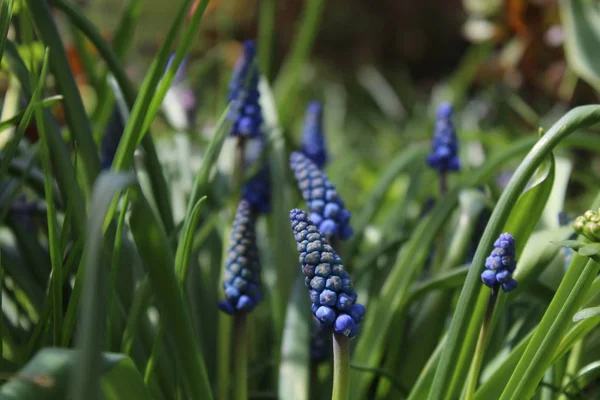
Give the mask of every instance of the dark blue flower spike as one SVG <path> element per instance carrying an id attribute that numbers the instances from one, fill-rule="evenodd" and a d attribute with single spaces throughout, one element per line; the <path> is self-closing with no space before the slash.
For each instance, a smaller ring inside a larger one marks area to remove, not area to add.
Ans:
<path id="1" fill-rule="evenodd" d="M 515 250 L 515 241 L 512 235 L 508 233 L 502 233 L 494 244 L 494 249 L 491 254 L 486 260 L 485 265 L 486 270 L 481 275 L 481 279 L 486 286 L 493 288 L 500 285 L 505 292 L 513 291 L 517 286 L 517 281 L 511 276 L 516 267 Z"/>
<path id="2" fill-rule="evenodd" d="M 232 315 L 238 312 L 248 312 L 255 308 L 262 298 L 259 257 L 256 239 L 254 221 L 250 205 L 247 201 L 243 200 L 239 203 L 236 213 L 231 234 L 229 247 L 226 256 L 226 267 L 224 283 L 225 299 L 219 303 L 219 307 L 225 312 Z"/>
<path id="3" fill-rule="evenodd" d="M 305 284 L 310 291 L 311 307 L 313 314 L 324 328 L 332 328 L 334 332 L 352 338 L 358 334 L 360 323 L 365 315 L 365 307 L 357 302 L 357 295 L 353 288 L 353 284 L 338 255 L 305 212 L 299 209 L 292 209 L 290 213 L 290 221 L 300 255 L 299 259 L 305 279 Z"/>
<path id="4" fill-rule="evenodd" d="M 301 144 L 303 153 L 316 164 L 319 169 L 323 169 L 327 162 L 328 157 L 323 129 L 323 113 L 321 103 L 317 101 L 313 101 L 308 105 L 305 117 L 303 134 Z"/>
<path id="5" fill-rule="evenodd" d="M 260 137 L 263 120 L 262 112 L 259 103 L 259 93 L 258 89 L 259 75 L 258 67 L 255 62 L 256 49 L 254 41 L 245 41 L 243 44 L 244 52 L 243 56 L 237 61 L 229 87 L 228 100 L 232 102 L 231 110 L 227 118 L 233 121 L 231 132 L 231 136 L 250 138 Z"/>
<path id="6" fill-rule="evenodd" d="M 348 238 L 354 233 L 349 223 L 351 215 L 349 211 L 346 209 L 343 201 L 338 194 L 335 188 L 324 173 L 310 160 L 303 154 L 299 152 L 293 152 L 290 157 L 290 166 L 293 171 L 299 187 L 311 213 L 310 218 L 313 223 L 319 228 L 320 232 L 330 240 L 337 238 L 344 240 Z"/>
<path id="7" fill-rule="evenodd" d="M 460 170 L 461 164 L 458 154 L 458 143 L 456 133 L 451 119 L 453 113 L 453 109 L 450 103 L 445 102 L 440 104 L 437 111 L 434 134 L 432 142 L 432 150 L 427 159 L 428 164 L 442 174 L 448 172 Z"/>

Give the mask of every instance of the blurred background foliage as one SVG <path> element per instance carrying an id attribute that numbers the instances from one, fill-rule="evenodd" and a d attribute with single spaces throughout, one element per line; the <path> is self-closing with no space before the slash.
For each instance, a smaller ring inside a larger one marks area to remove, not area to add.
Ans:
<path id="1" fill-rule="evenodd" d="M 350 153 L 332 165 L 333 173 L 348 174 L 339 181 L 361 180 L 362 193 L 366 192 L 364 184 L 373 181 L 378 161 L 390 159 L 398 148 L 410 142 L 429 137 L 432 125 L 431 118 L 434 106 L 442 100 L 452 101 L 459 111 L 458 124 L 461 137 L 467 139 L 483 134 L 487 141 L 500 145 L 521 136 L 535 134 L 539 125 L 546 128 L 569 108 L 599 100 L 593 84 L 574 62 L 568 63 L 565 48 L 569 38 L 576 35 L 564 21 L 568 18 L 567 5 L 575 2 L 563 2 L 562 9 L 558 0 L 433 0 L 411 1 L 382 0 L 369 3 L 345 0 L 325 1 L 310 58 L 300 68 L 301 88 L 287 101 L 294 112 L 283 122 L 287 134 L 298 138 L 305 104 L 314 97 L 326 102 L 325 118 L 331 151 L 335 154 Z M 208 6 L 200 33 L 193 43 L 186 80 L 197 97 L 196 107 L 203 113 L 221 109 L 224 101 L 223 90 L 233 65 L 240 53 L 240 41 L 259 36 L 261 5 L 273 3 L 275 16 L 272 55 L 262 69 L 271 81 L 275 78 L 292 47 L 308 1 L 212 0 Z M 134 81 L 141 80 L 167 29 L 165 22 L 176 12 L 169 2 L 143 1 L 134 35 L 134 45 L 126 57 L 127 70 Z M 82 9 L 110 41 L 126 3 L 119 0 L 79 0 Z M 74 49 L 71 60 L 81 86 L 90 86 Z M 597 160 L 577 157 L 583 168 L 598 171 Z M 355 171 L 344 164 L 358 158 L 362 160 Z M 196 114 L 197 121 L 206 121 L 205 116 Z M 597 5 L 588 2 L 588 8 L 597 9 Z M 579 193 L 575 181 L 572 193 Z"/>

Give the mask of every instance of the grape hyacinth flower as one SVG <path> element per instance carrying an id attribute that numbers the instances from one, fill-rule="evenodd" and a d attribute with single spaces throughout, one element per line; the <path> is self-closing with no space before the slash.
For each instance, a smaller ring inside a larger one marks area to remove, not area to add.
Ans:
<path id="1" fill-rule="evenodd" d="M 489 257 L 487 257 L 485 264 L 486 269 L 481 275 L 481 279 L 486 286 L 493 288 L 500 285 L 505 292 L 509 292 L 513 290 L 517 287 L 517 283 L 512 274 L 516 268 L 515 249 L 515 241 L 512 235 L 508 233 L 502 233 L 494 244 L 494 249 Z"/>
<path id="2" fill-rule="evenodd" d="M 254 222 L 250 205 L 247 201 L 241 200 L 238 206 L 233 224 L 227 256 L 224 284 L 225 299 L 218 304 L 221 310 L 231 315 L 244 311 L 249 312 L 254 308 L 262 298 L 259 261 Z"/>
<path id="3" fill-rule="evenodd" d="M 310 219 L 314 225 L 318 226 L 320 232 L 330 240 L 337 238 L 344 240 L 348 238 L 354 233 L 349 223 L 351 215 L 349 211 L 346 209 L 343 201 L 338 194 L 335 188 L 324 173 L 317 166 L 317 165 L 300 152 L 293 152 L 290 157 L 290 166 L 293 171 L 299 187 L 311 213 Z"/>
<path id="4" fill-rule="evenodd" d="M 310 296 L 313 314 L 324 328 L 332 328 L 335 333 L 352 338 L 358 334 L 360 323 L 365 315 L 365 307 L 357 302 L 357 296 L 348 273 L 344 268 L 341 259 L 306 213 L 299 209 L 292 209 L 290 213 L 290 221 L 300 255 L 299 259 L 305 279 L 305 284 L 310 291 Z"/>
<path id="5" fill-rule="evenodd" d="M 574 228 L 575 232 L 584 236 L 588 239 L 593 242 L 600 242 L 600 208 L 596 211 L 588 210 L 581 216 L 577 217 L 574 223 Z"/>
<path id="6" fill-rule="evenodd" d="M 322 105 L 317 101 L 313 101 L 308 105 L 304 122 L 304 129 L 301 144 L 303 153 L 316 164 L 319 169 L 323 169 L 327 162 L 328 157 L 323 130 L 323 116 Z"/>
<path id="7" fill-rule="evenodd" d="M 445 102 L 439 105 L 437 112 L 434 132 L 434 136 L 432 142 L 432 150 L 427 159 L 427 163 L 441 174 L 453 171 L 459 171 L 461 164 L 458 155 L 458 143 L 456 133 L 451 119 L 453 113 L 453 109 L 450 103 Z"/>
<path id="8" fill-rule="evenodd" d="M 231 110 L 227 118 L 233 121 L 230 135 L 245 138 L 257 138 L 260 134 L 263 121 L 262 112 L 259 103 L 259 93 L 258 88 L 259 76 L 259 72 L 255 62 L 256 49 L 254 41 L 244 41 L 243 46 L 244 55 L 237 61 L 229 87 L 228 100 L 232 102 Z"/>

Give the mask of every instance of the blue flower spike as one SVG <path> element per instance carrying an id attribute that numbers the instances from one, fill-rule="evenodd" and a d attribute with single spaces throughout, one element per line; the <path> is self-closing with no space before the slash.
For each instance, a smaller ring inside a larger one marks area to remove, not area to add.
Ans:
<path id="1" fill-rule="evenodd" d="M 255 62 L 256 48 L 254 41 L 245 41 L 243 44 L 243 55 L 237 62 L 229 85 L 228 100 L 232 102 L 231 110 L 228 116 L 229 120 L 233 121 L 230 135 L 235 137 L 252 138 L 260 137 L 263 120 L 262 111 L 259 102 L 260 95 L 258 90 L 259 74 L 258 68 Z"/>
<path id="2" fill-rule="evenodd" d="M 332 328 L 334 332 L 352 338 L 358 334 L 360 323 L 365 315 L 365 308 L 357 302 L 357 296 L 348 273 L 345 269 L 340 258 L 317 227 L 303 210 L 293 208 L 290 212 L 290 221 L 300 255 L 299 259 L 305 278 L 305 283 L 309 291 L 313 313 L 323 328 Z"/>
<path id="3" fill-rule="evenodd" d="M 513 290 L 517 287 L 517 281 L 511 276 L 516 267 L 515 250 L 515 241 L 512 235 L 508 233 L 502 233 L 494 244 L 494 248 L 490 255 L 486 260 L 485 265 L 486 270 L 481 274 L 481 278 L 484 284 L 491 288 L 501 286 L 505 292 L 509 292 Z"/>
<path id="4" fill-rule="evenodd" d="M 437 112 L 433 138 L 432 143 L 432 150 L 427 159 L 427 164 L 442 174 L 460 170 L 461 164 L 458 154 L 458 143 L 455 129 L 452 122 L 453 108 L 450 103 L 444 102 L 439 105 Z"/>
<path id="5" fill-rule="evenodd" d="M 231 234 L 229 247 L 227 253 L 225 277 L 223 285 L 225 297 L 219 304 L 220 309 L 228 314 L 233 315 L 239 312 L 248 312 L 255 308 L 262 298 L 260 272 L 260 267 L 253 216 L 250 204 L 243 199 L 239 204 L 236 213 Z"/>
<path id="6" fill-rule="evenodd" d="M 319 228 L 320 233 L 330 240 L 337 238 L 344 240 L 348 239 L 353 233 L 350 223 L 351 214 L 345 207 L 343 200 L 340 197 L 335 188 L 324 173 L 319 169 L 315 163 L 302 153 L 298 152 L 293 152 L 290 157 L 290 166 L 293 171 L 299 187 L 311 213 L 310 218 L 313 224 Z"/>
<path id="7" fill-rule="evenodd" d="M 323 112 L 321 103 L 317 101 L 313 101 L 308 105 L 305 117 L 303 134 L 301 143 L 302 151 L 309 159 L 315 163 L 319 169 L 323 169 L 327 162 L 328 157 L 323 129 Z"/>

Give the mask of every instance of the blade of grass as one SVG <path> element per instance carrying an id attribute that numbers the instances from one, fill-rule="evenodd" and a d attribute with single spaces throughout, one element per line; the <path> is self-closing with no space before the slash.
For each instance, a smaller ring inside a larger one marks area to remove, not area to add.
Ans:
<path id="1" fill-rule="evenodd" d="M 576 311 L 582 303 L 587 291 L 591 285 L 594 278 L 600 269 L 600 265 L 592 260 L 576 254 L 573 259 L 551 303 L 543 317 L 537 329 L 504 389 L 500 399 L 519 398 L 531 398 L 549 365 L 553 354 L 552 352 L 563 338 Z"/>
<path id="2" fill-rule="evenodd" d="M 141 13 L 143 2 L 140 0 L 128 0 L 120 19 L 117 25 L 117 29 L 113 36 L 112 47 L 115 55 L 119 60 L 123 60 L 133 41 L 134 35 Z M 92 119 L 98 126 L 99 132 L 104 132 L 105 127 L 109 120 L 113 107 L 114 99 L 111 95 L 110 87 L 107 83 L 108 71 L 106 71 L 100 79 L 101 86 L 98 92 L 98 105 L 94 112 Z"/>
<path id="3" fill-rule="evenodd" d="M 27 108 L 26 109 L 17 113 L 17 114 L 10 118 L 0 122 L 0 132 L 5 130 L 12 126 L 18 126 L 21 122 L 26 116 Z M 58 103 L 63 99 L 62 95 L 51 96 L 44 98 L 41 102 L 41 106 L 44 108 L 50 108 Z"/>
<path id="4" fill-rule="evenodd" d="M 134 107 L 137 95 L 135 90 L 120 62 L 119 58 L 90 21 L 77 9 L 71 4 L 63 0 L 55 0 L 53 3 L 54 7 L 60 10 L 69 18 L 70 22 L 77 26 L 97 49 L 100 55 L 105 61 L 118 84 L 130 109 Z M 145 153 L 144 162 L 149 176 L 153 194 L 166 230 L 170 233 L 174 230 L 174 224 L 168 189 L 151 135 L 143 135 L 142 146 Z M 170 47 L 174 39 L 173 35 L 169 36 L 163 46 Z M 122 50 L 126 46 L 114 50 L 117 51 Z"/>
<path id="5" fill-rule="evenodd" d="M 425 160 L 425 155 L 428 149 L 425 145 L 416 145 L 398 154 L 386 169 L 369 198 L 358 214 L 353 225 L 355 233 L 344 247 L 344 255 L 348 260 L 352 260 L 361 242 L 366 227 L 378 212 L 389 189 L 398 177 L 401 174 L 420 160 Z"/>
<path id="6" fill-rule="evenodd" d="M 212 399 L 212 394 L 199 345 L 195 339 L 191 322 L 191 316 L 186 302 L 185 302 L 175 275 L 173 262 L 174 258 L 168 242 L 168 237 L 158 222 L 145 198 L 141 197 L 141 192 L 136 191 L 131 194 L 132 209 L 129 221 L 133 236 L 145 265 L 157 303 L 161 318 L 164 322 L 166 336 L 172 345 L 181 369 L 183 381 L 190 398 L 199 399 Z"/>
<path id="7" fill-rule="evenodd" d="M 1 63 L 5 45 L 7 38 L 8 30 L 9 30 L 12 17 L 14 4 L 14 0 L 4 0 L 0 6 L 0 61 Z"/>
<path id="8" fill-rule="evenodd" d="M 182 290 L 185 292 L 185 285 L 187 278 L 194 234 L 196 230 L 198 219 L 200 215 L 201 205 L 206 199 L 206 195 L 197 202 L 188 218 L 186 218 L 182 230 L 180 241 L 176 251 L 175 260 L 175 272 Z"/>
<path id="9" fill-rule="evenodd" d="M 117 313 L 118 293 L 118 288 L 117 281 L 119 277 L 119 268 L 123 237 L 125 226 L 125 219 L 129 203 L 129 192 L 126 192 L 123 198 L 121 208 L 121 212 L 118 218 L 117 226 L 111 262 L 109 290 L 109 304 L 107 318 L 107 350 L 111 352 L 113 347 L 111 343 L 113 327 L 113 322 L 118 320 L 116 313 Z"/>
<path id="10" fill-rule="evenodd" d="M 269 82 L 272 80 L 271 72 L 272 60 L 272 56 L 274 43 L 273 39 L 275 35 L 275 24 L 277 9 L 277 0 L 263 0 L 260 4 L 258 31 L 258 51 L 260 70 Z"/>
<path id="11" fill-rule="evenodd" d="M 43 0 L 27 0 L 28 7 L 40 37 L 46 46 L 52 49 L 50 60 L 50 68 L 56 81 L 60 91 L 64 98 L 65 117 L 71 133 L 78 145 L 78 149 L 81 153 L 86 180 L 84 190 L 88 193 L 100 170 L 100 164 L 97 147 L 94 142 L 90 125 L 73 73 L 69 65 L 65 49 L 59 34 L 47 2 Z"/>
<path id="12" fill-rule="evenodd" d="M 74 233 L 79 236 L 84 236 L 86 231 L 85 227 L 87 220 L 84 197 L 78 184 L 74 189 L 72 184 L 73 170 L 70 156 L 65 142 L 56 124 L 50 116 L 49 112 L 45 109 L 44 114 L 45 127 L 47 131 L 47 141 L 52 159 L 52 164 L 54 173 L 62 199 L 69 198 L 73 203 L 73 213 L 72 228 Z M 5 54 L 10 70 L 18 77 L 26 97 L 31 98 L 33 90 L 28 71 L 15 46 L 11 41 L 6 42 Z"/>
<path id="13" fill-rule="evenodd" d="M 536 144 L 521 163 L 500 198 L 493 212 L 487 227 L 477 249 L 472 265 L 481 267 L 470 269 L 458 302 L 448 333 L 448 342 L 446 347 L 443 351 L 429 396 L 429 400 L 440 400 L 445 398 L 460 348 L 459 343 L 464 336 L 475 301 L 480 289 L 479 275 L 484 264 L 485 258 L 492 248 L 493 242 L 499 234 L 509 215 L 512 206 L 537 168 L 559 143 L 576 130 L 589 126 L 600 121 L 600 106 L 585 106 L 573 109 L 559 120 Z"/>
<path id="14" fill-rule="evenodd" d="M 274 91 L 279 102 L 278 112 L 280 120 L 281 126 L 287 127 L 291 113 L 295 106 L 296 92 L 299 86 L 301 79 L 301 73 L 310 54 L 319 29 L 326 1 L 322 0 L 307 0 L 301 22 L 293 42 L 293 46 L 285 60 L 277 79 L 276 79 Z"/>
<path id="15" fill-rule="evenodd" d="M 52 266 L 50 290 L 53 307 L 52 317 L 53 319 L 53 342 L 54 346 L 58 346 L 61 337 L 63 312 L 62 289 L 63 281 L 62 276 L 62 250 L 60 244 L 57 217 L 54 203 L 52 185 L 53 180 L 50 162 L 50 157 L 45 127 L 43 112 L 43 108 L 38 104 L 35 111 L 39 134 L 41 142 L 41 157 L 43 169 L 45 177 L 45 195 L 48 226 L 48 244 L 50 252 L 51 268 Z M 46 48 L 40 78 L 32 99 L 32 103 L 37 103 L 40 99 L 48 68 L 49 52 Z"/>
<path id="16" fill-rule="evenodd" d="M 103 227 L 106 216 L 114 197 L 123 190 L 133 185 L 135 181 L 135 175 L 131 174 L 107 173 L 102 173 L 94 186 L 91 209 L 95 210 L 90 222 L 85 251 L 85 269 L 84 290 L 85 295 L 82 300 L 80 312 L 81 324 L 81 331 L 77 341 L 81 354 L 75 365 L 71 387 L 73 398 L 78 399 L 88 399 L 96 396 L 99 392 L 99 383 L 101 352 L 104 346 L 103 338 L 106 313 L 105 300 L 107 293 L 107 283 L 106 270 L 104 266 Z"/>
<path id="17" fill-rule="evenodd" d="M 149 111 L 154 97 L 155 91 L 159 84 L 171 53 L 171 48 L 179 31 L 183 25 L 184 20 L 191 4 L 191 0 L 185 0 L 181 7 L 170 28 L 168 33 L 143 82 L 138 95 L 132 109 L 130 118 L 127 123 L 115 155 L 112 168 L 117 171 L 121 171 L 130 168 L 132 162 L 135 149 L 142 138 L 146 133 L 143 129 L 146 118 L 145 114 Z M 181 51 L 185 43 L 180 43 L 178 49 L 181 59 L 183 56 Z M 206 0 L 202 1 L 206 4 Z"/>
<path id="18" fill-rule="evenodd" d="M 200 169 L 193 184 L 186 213 L 189 218 L 193 213 L 193 209 L 201 197 L 201 193 L 207 190 L 207 185 L 211 170 L 215 165 L 231 126 L 231 121 L 227 117 L 230 107 L 229 105 L 222 114 L 215 128 L 215 132 L 209 144 Z"/>
<path id="19" fill-rule="evenodd" d="M 177 47 L 169 67 L 155 89 L 153 96 L 147 110 L 146 110 L 141 132 L 146 132 L 159 110 L 163 102 L 164 98 L 172 83 L 183 59 L 190 49 L 193 41 L 196 38 L 201 19 L 208 4 L 208 0 L 201 0 L 195 8 L 186 28 L 183 33 L 183 37 Z"/>

